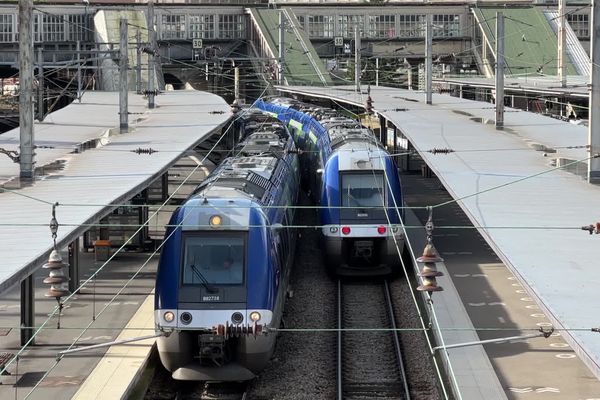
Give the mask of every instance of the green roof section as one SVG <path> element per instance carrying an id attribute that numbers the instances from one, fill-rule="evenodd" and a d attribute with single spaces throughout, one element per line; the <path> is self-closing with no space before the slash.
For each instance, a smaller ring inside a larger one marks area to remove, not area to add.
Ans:
<path id="1" fill-rule="evenodd" d="M 545 75 L 557 75 L 558 41 L 557 35 L 553 30 L 542 10 L 534 7 L 503 7 L 499 8 L 493 7 L 472 8 L 484 34 L 495 50 L 496 12 L 502 12 L 504 16 L 505 32 L 505 49 L 506 75 L 521 76 L 541 73 Z M 567 75 L 577 75 L 577 71 L 567 58 Z"/>
<path id="2" fill-rule="evenodd" d="M 316 86 L 323 85 L 327 86 L 333 84 L 329 73 L 326 69 L 324 63 L 320 58 L 306 34 L 299 26 L 299 24 L 292 10 L 286 9 L 289 16 L 295 20 L 293 22 L 299 33 L 300 38 L 295 34 L 295 30 L 288 26 L 284 35 L 285 49 L 284 75 L 289 85 L 305 85 Z M 272 52 L 276 57 L 278 56 L 279 30 L 279 13 L 282 11 L 275 9 L 262 9 L 254 8 L 250 10 L 260 30 Z M 314 61 L 314 66 L 309 59 L 307 52 L 308 50 Z M 325 85 L 319 76 L 319 72 L 325 81 Z"/>

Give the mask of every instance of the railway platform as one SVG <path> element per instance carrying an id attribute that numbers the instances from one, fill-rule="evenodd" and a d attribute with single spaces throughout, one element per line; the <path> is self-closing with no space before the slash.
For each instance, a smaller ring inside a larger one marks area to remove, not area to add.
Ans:
<path id="1" fill-rule="evenodd" d="M 36 346 L 29 346 L 21 355 L 18 362 L 8 367 L 9 375 L 0 376 L 0 399 L 54 399 L 58 400 L 81 399 L 119 399 L 132 388 L 139 370 L 143 367 L 152 345 L 152 339 L 113 347 L 105 347 L 66 355 L 56 364 L 58 353 L 69 348 L 72 342 L 78 337 L 75 347 L 99 344 L 134 337 L 154 334 L 153 295 L 154 279 L 158 258 L 151 253 L 133 252 L 122 252 L 111 261 L 110 268 L 84 287 L 62 311 L 59 330 L 55 319 L 37 335 Z M 19 320 L 19 292 L 17 287 L 0 296 L 0 351 L 15 354 L 20 349 Z M 36 290 L 36 319 L 41 323 L 55 306 L 55 299 L 43 296 L 47 289 L 41 282 L 46 276 L 45 271 L 41 270 L 35 274 Z M 96 261 L 94 252 L 81 252 L 80 265 L 83 279 L 89 277 L 102 263 Z M 137 272 L 136 278 L 116 297 L 117 292 Z"/>

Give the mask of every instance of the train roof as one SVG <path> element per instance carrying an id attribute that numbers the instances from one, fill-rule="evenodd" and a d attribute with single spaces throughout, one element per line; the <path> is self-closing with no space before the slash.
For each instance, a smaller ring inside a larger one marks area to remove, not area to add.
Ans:
<path id="1" fill-rule="evenodd" d="M 258 114 L 252 109 L 252 114 L 246 121 L 252 125 L 251 132 L 234 150 L 235 155 L 224 160 L 210 176 L 201 183 L 193 194 L 196 198 L 200 197 L 209 199 L 222 198 L 255 200 L 263 204 L 268 203 L 271 190 L 281 184 L 283 173 L 280 169 L 288 167 L 284 163 L 280 162 L 294 146 L 289 132 L 281 122 L 265 113 Z"/>

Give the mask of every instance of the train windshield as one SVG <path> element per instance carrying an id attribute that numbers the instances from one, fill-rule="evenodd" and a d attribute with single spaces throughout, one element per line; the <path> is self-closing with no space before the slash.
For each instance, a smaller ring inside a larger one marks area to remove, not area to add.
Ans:
<path id="1" fill-rule="evenodd" d="M 384 198 L 384 185 L 383 174 L 380 172 L 371 172 L 367 173 L 343 173 L 341 176 L 341 192 L 342 206 L 349 207 L 381 207 L 385 205 Z"/>
<path id="2" fill-rule="evenodd" d="M 238 285 L 244 282 L 244 265 L 245 243 L 244 234 L 229 234 L 205 236 L 188 236 L 185 241 L 183 272 L 183 285 Z"/>

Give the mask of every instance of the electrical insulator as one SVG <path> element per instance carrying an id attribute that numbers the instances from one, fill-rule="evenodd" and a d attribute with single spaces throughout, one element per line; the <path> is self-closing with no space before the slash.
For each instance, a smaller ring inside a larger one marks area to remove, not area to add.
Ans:
<path id="1" fill-rule="evenodd" d="M 236 99 L 232 102 L 231 106 L 231 110 L 232 114 L 235 114 L 240 111 L 241 108 L 240 107 L 237 99 Z"/>
<path id="2" fill-rule="evenodd" d="M 429 263 L 444 262 L 443 258 L 439 257 L 437 253 L 437 251 L 431 241 L 430 242 L 429 240 L 424 249 L 423 254 L 421 257 L 417 258 L 417 261 L 423 263 Z"/>
<path id="3" fill-rule="evenodd" d="M 422 257 L 417 258 L 417 261 L 424 264 L 419 274 L 418 274 L 421 278 L 422 284 L 417 287 L 417 290 L 430 292 L 439 291 L 443 291 L 442 287 L 437 285 L 436 277 L 443 276 L 444 274 L 436 269 L 436 262 L 441 262 L 444 260 L 437 255 L 437 251 L 429 239 L 424 249 Z"/>
<path id="4" fill-rule="evenodd" d="M 69 278 L 65 276 L 62 269 L 70 264 L 63 262 L 60 252 L 55 249 L 53 249 L 49 257 L 48 262 L 43 265 L 43 269 L 50 269 L 49 276 L 43 280 L 43 283 L 52 285 L 45 295 L 47 297 L 55 297 L 58 302 L 60 298 L 71 293 L 70 292 L 67 287 L 67 285 Z"/>
<path id="5" fill-rule="evenodd" d="M 367 113 L 372 113 L 373 109 L 373 102 L 371 96 L 369 95 L 366 100 L 365 103 L 365 109 Z"/>

